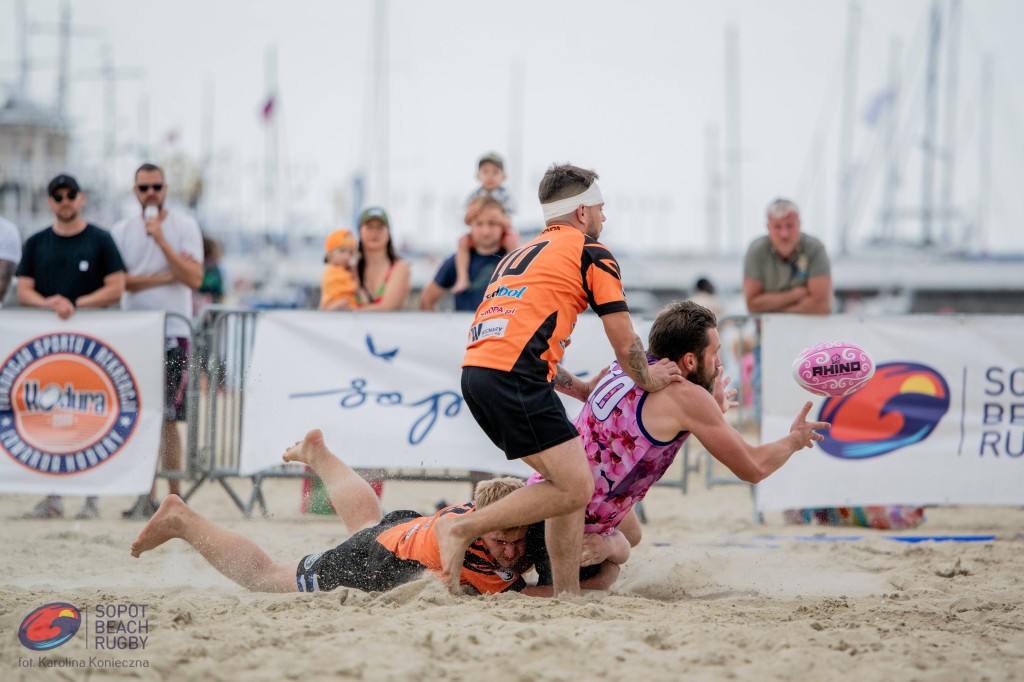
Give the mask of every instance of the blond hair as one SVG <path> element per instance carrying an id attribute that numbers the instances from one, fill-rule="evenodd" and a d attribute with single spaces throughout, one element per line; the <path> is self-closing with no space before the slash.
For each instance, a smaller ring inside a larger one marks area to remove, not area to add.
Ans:
<path id="1" fill-rule="evenodd" d="M 484 195 L 475 198 L 469 202 L 464 221 L 467 226 L 471 225 L 481 214 L 488 210 L 495 209 L 499 212 L 501 221 L 507 229 L 511 224 L 507 213 L 501 202 L 488 195 Z"/>
<path id="2" fill-rule="evenodd" d="M 500 500 L 516 490 L 524 487 L 524 483 L 520 479 L 512 477 L 504 477 L 481 481 L 476 485 L 474 497 L 474 502 L 477 509 L 480 509 Z"/>

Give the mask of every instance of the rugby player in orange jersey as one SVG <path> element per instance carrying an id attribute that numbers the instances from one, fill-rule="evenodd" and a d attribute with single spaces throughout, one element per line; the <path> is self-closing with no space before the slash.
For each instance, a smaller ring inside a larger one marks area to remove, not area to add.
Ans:
<path id="1" fill-rule="evenodd" d="M 447 507 L 428 518 L 411 511 L 395 511 L 382 518 L 378 500 L 371 486 L 326 448 L 321 431 L 314 430 L 284 454 L 284 461 L 307 463 L 323 480 L 330 499 L 352 536 L 333 549 L 277 564 L 252 541 L 206 519 L 189 508 L 177 495 L 169 495 L 132 545 L 131 554 L 136 557 L 176 537 L 184 540 L 225 576 L 251 591 L 272 592 L 326 591 L 342 586 L 369 591 L 384 591 L 418 578 L 426 572 L 440 573 L 440 557 L 433 531 L 437 519 L 449 515 L 473 515 L 475 506 L 484 507 L 524 485 L 518 478 L 500 478 L 478 483 L 474 502 Z M 485 534 L 469 546 L 463 559 L 460 583 L 478 594 L 522 590 L 526 585 L 520 574 L 525 547 L 526 528 L 512 528 Z"/>
<path id="2" fill-rule="evenodd" d="M 604 223 L 603 201 L 595 172 L 569 165 L 554 165 L 545 173 L 538 191 L 547 227 L 537 238 L 512 252 L 498 264 L 471 326 L 462 375 L 462 395 L 479 425 L 509 459 L 521 459 L 545 477 L 543 482 L 517 491 L 488 508 L 467 516 L 439 518 L 436 527 L 443 571 L 450 586 L 456 585 L 464 550 L 474 538 L 498 529 L 521 526 L 546 519 L 545 540 L 551 561 L 553 593 L 580 594 L 578 574 L 582 547 L 584 510 L 594 492 L 594 484 L 579 435 L 554 392 L 556 388 L 583 401 L 594 386 L 571 376 L 558 366 L 578 316 L 589 306 L 600 316 L 609 341 L 623 370 L 643 389 L 653 393 L 682 378 L 680 368 L 668 359 L 649 365 L 643 343 L 635 333 L 622 290 L 618 264 L 608 249 L 597 241 Z"/>

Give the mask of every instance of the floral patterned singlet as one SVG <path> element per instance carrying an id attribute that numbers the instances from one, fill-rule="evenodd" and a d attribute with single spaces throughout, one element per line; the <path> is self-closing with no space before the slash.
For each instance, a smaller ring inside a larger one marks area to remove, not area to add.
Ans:
<path id="1" fill-rule="evenodd" d="M 586 510 L 585 532 L 609 535 L 634 505 L 643 499 L 650 487 L 661 478 L 671 465 L 690 432 L 680 432 L 671 442 L 658 441 L 648 434 L 642 423 L 642 412 L 648 393 L 637 386 L 617 362 L 612 364 L 602 382 L 591 394 L 575 422 L 581 436 L 595 482 L 595 492 Z M 530 484 L 545 480 L 536 472 L 526 483 Z"/>

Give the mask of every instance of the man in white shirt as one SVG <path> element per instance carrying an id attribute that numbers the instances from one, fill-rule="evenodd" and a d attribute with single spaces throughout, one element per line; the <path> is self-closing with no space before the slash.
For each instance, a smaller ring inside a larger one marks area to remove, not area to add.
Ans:
<path id="1" fill-rule="evenodd" d="M 2 308 L 4 300 L 9 292 L 9 288 L 17 266 L 20 261 L 22 252 L 20 232 L 14 224 L 0 216 L 0 308 Z"/>
<path id="2" fill-rule="evenodd" d="M 147 162 L 136 171 L 134 192 L 140 204 L 139 212 L 115 225 L 111 231 L 128 270 L 126 289 L 122 302 L 123 310 L 161 310 L 182 316 L 169 315 L 166 320 L 165 393 L 164 418 L 161 449 L 164 470 L 181 469 L 182 445 L 176 422 L 185 420 L 188 347 L 193 293 L 201 285 L 203 253 L 202 236 L 196 220 L 181 212 L 164 208 L 167 187 L 162 170 Z M 142 496 L 136 506 L 124 513 L 127 518 L 149 518 L 159 505 L 155 499 L 156 479 L 149 497 Z M 180 482 L 171 478 L 168 482 L 171 493 L 180 495 Z"/>

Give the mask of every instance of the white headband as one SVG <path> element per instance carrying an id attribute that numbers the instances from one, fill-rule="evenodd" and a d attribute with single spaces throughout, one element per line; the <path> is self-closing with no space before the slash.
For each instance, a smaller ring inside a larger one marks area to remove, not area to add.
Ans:
<path id="1" fill-rule="evenodd" d="M 580 206 L 593 206 L 605 203 L 600 190 L 595 180 L 587 190 L 577 195 L 541 205 L 543 212 L 545 221 L 572 213 Z"/>

